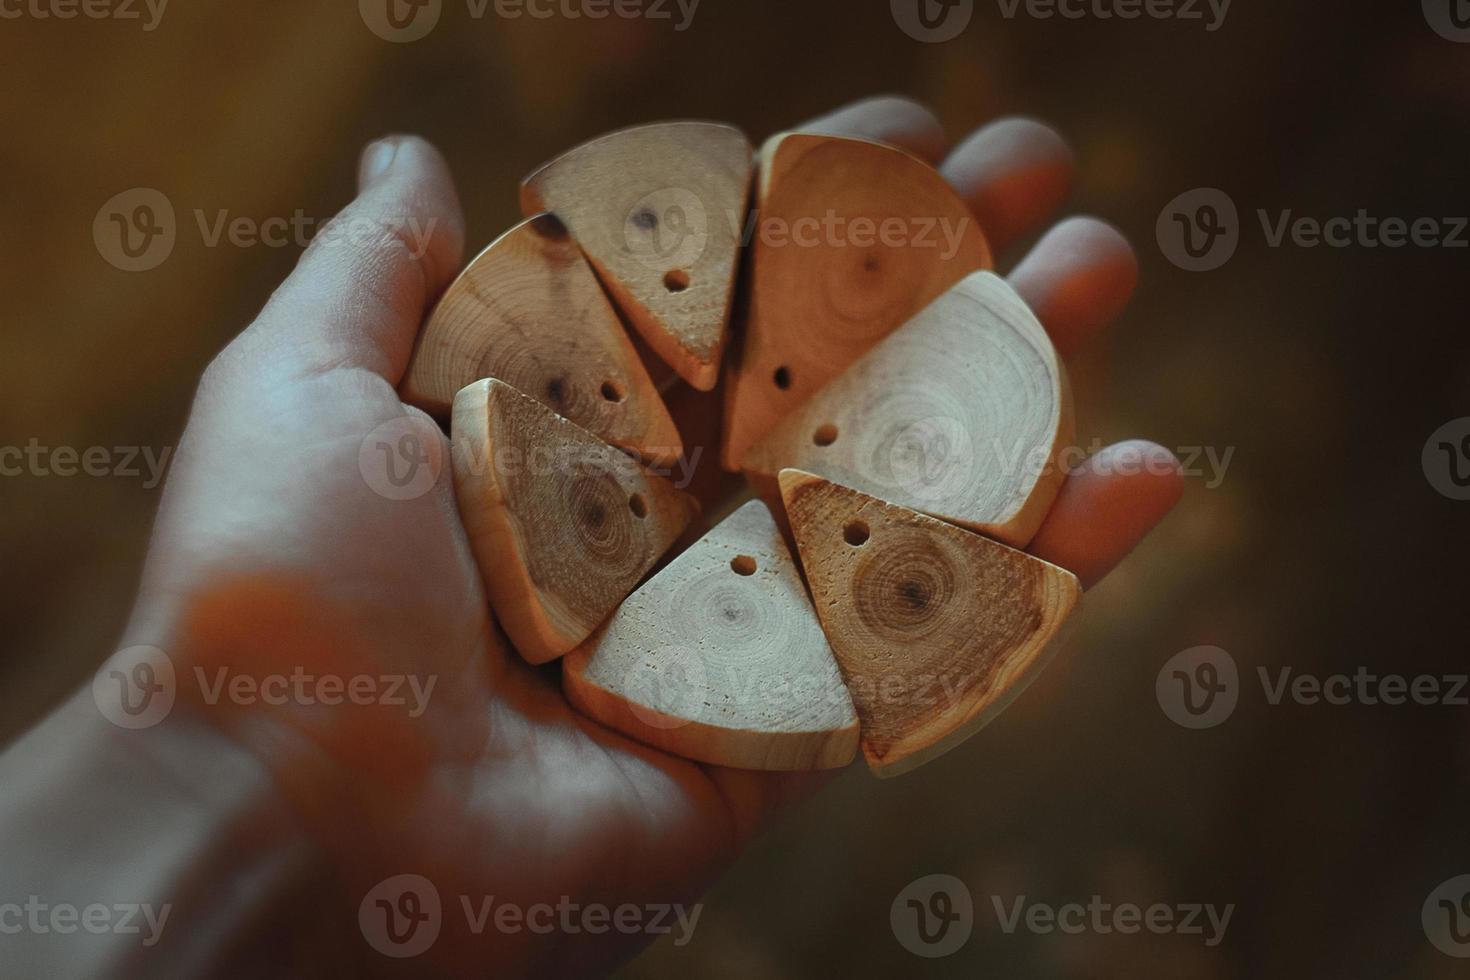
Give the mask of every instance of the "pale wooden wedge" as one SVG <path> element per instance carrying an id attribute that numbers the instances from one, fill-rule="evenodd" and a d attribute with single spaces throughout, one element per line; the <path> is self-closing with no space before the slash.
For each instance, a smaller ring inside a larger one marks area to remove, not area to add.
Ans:
<path id="1" fill-rule="evenodd" d="M 1046 647 L 1079 598 L 1079 583 L 1070 572 L 978 535 L 800 471 L 783 470 L 778 479 L 814 603 L 861 719 L 863 752 L 870 767 L 880 776 L 893 776 L 912 769 L 954 747 L 992 720 L 1039 672 L 1046 662 Z"/>
<path id="2" fill-rule="evenodd" d="M 680 535 L 697 510 L 693 500 L 616 449 L 503 382 L 489 378 L 466 387 L 455 398 L 452 423 L 454 477 L 459 508 L 492 605 L 509 638 L 526 660 L 542 664 L 571 650 L 608 617 Z"/>
<path id="3" fill-rule="evenodd" d="M 556 218 L 543 213 L 516 226 L 487 247 L 446 290 L 421 333 L 400 392 L 405 401 L 440 417 L 448 416 L 455 394 L 473 381 L 491 377 L 502 380 L 610 443 L 633 450 L 650 462 L 668 466 L 683 453 L 679 434 L 620 321 L 574 241 Z"/>
<path id="4" fill-rule="evenodd" d="M 745 456 L 744 467 L 756 485 L 773 480 L 782 468 L 800 469 L 982 533 L 1016 547 L 1025 547 L 1039 528 L 1066 477 L 1058 454 L 1075 439 L 1072 403 L 1066 371 L 1040 323 L 1010 286 L 990 272 L 973 273 L 880 343 L 790 415 Z"/>
<path id="5" fill-rule="evenodd" d="M 608 134 L 570 151 L 524 180 L 521 195 L 523 213 L 554 211 L 569 227 L 619 307 L 653 350 L 695 388 L 708 391 L 716 385 L 724 349 L 753 167 L 752 145 L 737 128 L 709 122 L 683 121 L 645 125 Z"/>
<path id="6" fill-rule="evenodd" d="M 749 257 L 751 268 L 748 320 L 739 354 L 728 359 L 726 431 L 721 460 L 728 469 L 738 468 L 748 448 L 768 433 L 780 419 L 967 274 L 992 265 L 987 241 L 963 202 L 933 167 L 899 149 L 863 140 L 806 134 L 774 136 L 762 149 L 757 211 L 759 219 Z"/>
<path id="7" fill-rule="evenodd" d="M 740 508 L 641 587 L 590 639 L 563 660 L 563 685 L 570 701 L 584 714 L 648 744 L 694 760 L 731 767 L 766 770 L 821 770 L 846 765 L 857 751 L 858 725 L 851 701 L 790 554 L 765 504 L 753 501 Z"/>

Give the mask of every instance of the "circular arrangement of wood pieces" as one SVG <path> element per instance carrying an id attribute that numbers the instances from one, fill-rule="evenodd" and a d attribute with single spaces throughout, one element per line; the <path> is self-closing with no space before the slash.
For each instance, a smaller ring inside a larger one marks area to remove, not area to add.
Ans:
<path id="1" fill-rule="evenodd" d="M 1072 573 L 1005 545 L 807 473 L 788 469 L 779 474 L 781 489 L 815 605 L 861 719 L 863 753 L 872 771 L 883 776 L 903 774 L 957 745 L 993 719 L 1041 671 L 1046 647 L 1078 600 L 1081 587 Z"/>
<path id="2" fill-rule="evenodd" d="M 585 714 L 646 743 L 706 763 L 751 769 L 804 770 L 843 767 L 853 759 L 858 745 L 858 719 L 796 566 L 767 507 L 751 500 L 689 548 L 632 595 L 590 639 L 563 660 L 563 685 L 570 701 Z"/>
<path id="3" fill-rule="evenodd" d="M 1025 547 L 1040 527 L 1066 476 L 1057 454 L 1075 439 L 1072 406 L 1066 372 L 1042 326 L 1007 282 L 987 271 L 971 274 L 890 335 L 781 422 L 772 433 L 745 456 L 744 468 L 758 485 L 769 483 L 783 467 L 806 470 L 878 497 L 985 534 L 1016 547 Z"/>
<path id="4" fill-rule="evenodd" d="M 726 387 L 726 430 L 721 462 L 729 469 L 738 469 L 746 451 L 784 417 L 863 354 L 969 273 L 992 266 L 990 247 L 969 210 L 947 181 L 927 163 L 897 148 L 860 139 L 795 133 L 772 137 L 762 150 L 755 230 L 750 249 L 748 316 L 739 357 L 731 359 Z"/>
<path id="5" fill-rule="evenodd" d="M 695 501 L 615 448 L 500 381 L 490 378 L 465 387 L 455 399 L 452 420 L 452 463 L 459 507 L 494 610 L 517 651 L 531 663 L 544 663 L 569 652 L 607 618 L 682 533 L 698 509 Z"/>
<path id="6" fill-rule="evenodd" d="M 457 392 L 474 381 L 490 377 L 504 381 L 613 445 L 633 450 L 651 462 L 669 466 L 683 454 L 679 433 L 613 308 L 565 226 L 553 215 L 542 214 L 523 222 L 501 236 L 472 261 L 443 294 L 421 332 L 400 392 L 405 401 L 441 418 L 448 415 Z"/>
<path id="7" fill-rule="evenodd" d="M 685 121 L 653 124 L 618 131 L 585 144 L 548 163 L 522 183 L 522 213 L 554 212 L 565 222 L 625 314 L 654 351 L 694 388 L 710 391 L 716 384 L 725 348 L 743 225 L 753 170 L 753 149 L 744 134 L 732 126 L 707 122 Z"/>
<path id="8" fill-rule="evenodd" d="M 787 771 L 843 767 L 858 753 L 882 777 L 906 772 L 957 745 L 999 713 L 1036 675 L 1081 590 L 1071 573 L 1023 553 L 1063 482 L 1057 454 L 1075 438 L 1067 374 L 1034 314 L 990 268 L 989 246 L 964 204 L 934 168 L 898 149 L 859 139 L 795 133 L 768 140 L 757 161 L 743 133 L 718 123 L 676 122 L 637 127 L 598 138 L 550 162 L 522 184 L 523 221 L 480 254 L 450 287 L 428 320 L 400 389 L 405 400 L 450 419 L 456 500 L 495 615 L 520 656 L 535 665 L 561 658 L 562 689 L 581 714 L 653 747 L 716 766 Z M 699 515 L 699 503 L 663 475 L 674 468 L 726 518 L 659 568 Z M 724 404 L 720 464 L 698 470 L 699 454 L 712 439 Z M 743 312 L 744 335 L 724 358 L 732 309 Z M 689 383 L 663 394 L 650 375 L 673 371 Z M 677 421 L 701 444 L 687 460 Z M 741 483 L 733 498 L 712 493 L 730 479 Z M 749 213 L 753 166 L 759 163 L 755 212 Z"/>

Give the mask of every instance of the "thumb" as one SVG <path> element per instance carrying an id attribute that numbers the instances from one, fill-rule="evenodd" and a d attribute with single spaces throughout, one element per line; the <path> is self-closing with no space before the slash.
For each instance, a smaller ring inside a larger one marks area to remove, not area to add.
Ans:
<path id="1" fill-rule="evenodd" d="M 307 373 L 343 367 L 369 370 L 396 386 L 407 366 L 416 334 L 430 306 L 458 270 L 463 248 L 463 215 L 446 162 L 430 144 L 415 136 L 394 136 L 369 144 L 359 162 L 359 197 L 317 232 L 295 269 L 240 340 L 245 350 Z"/>

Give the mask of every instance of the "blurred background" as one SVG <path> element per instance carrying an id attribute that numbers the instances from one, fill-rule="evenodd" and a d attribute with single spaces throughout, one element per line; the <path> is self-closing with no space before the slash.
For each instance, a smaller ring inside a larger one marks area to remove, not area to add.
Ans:
<path id="1" fill-rule="evenodd" d="M 756 139 L 867 93 L 901 92 L 934 105 L 954 141 L 998 114 L 1038 115 L 1070 137 L 1081 167 L 1068 209 L 1107 218 L 1135 241 L 1143 271 L 1135 305 L 1073 364 L 1081 444 L 1144 435 L 1174 449 L 1232 453 L 1222 478 L 1201 455 L 1181 506 L 1129 562 L 1089 594 L 1051 670 L 998 722 L 938 763 L 883 784 L 856 768 L 774 829 L 712 894 L 690 945 L 657 944 L 624 969 L 629 978 L 841 976 L 1432 978 L 1467 974 L 1427 940 L 1420 909 L 1436 885 L 1470 870 L 1470 708 L 1270 703 L 1256 672 L 1450 674 L 1466 671 L 1470 612 L 1461 560 L 1470 506 L 1435 492 L 1420 459 L 1431 432 L 1470 411 L 1470 341 L 1462 283 L 1470 250 L 1449 248 L 1271 247 L 1255 213 L 1448 219 L 1469 214 L 1470 49 L 1429 27 L 1461 0 L 1394 3 L 1239 2 L 1220 23 L 1204 2 L 1199 20 L 1035 17 L 981 0 L 961 36 L 940 44 L 910 38 L 882 0 L 702 0 L 685 31 L 676 5 L 669 19 L 472 18 L 464 0 L 446 0 L 438 27 L 416 43 L 388 43 L 369 29 L 352 0 L 190 1 L 132 19 L 0 19 L 0 249 L 0 445 L 172 447 L 202 366 L 255 314 L 300 249 L 205 244 L 192 216 L 327 218 L 349 200 L 360 146 L 384 132 L 418 131 L 442 147 L 458 177 L 473 252 L 517 219 L 517 180 L 558 151 L 616 126 L 677 116 L 729 120 Z M 142 477 L 0 477 L 0 607 L 6 639 L 0 670 L 0 733 L 11 737 L 43 714 L 110 653 L 127 613 L 159 492 Z M 1209 948 L 1201 935 L 1005 933 L 991 904 L 1040 901 L 1235 905 L 1224 942 Z M 932 961 L 908 953 L 890 927 L 890 904 L 913 879 L 938 872 L 961 878 L 975 899 L 975 933 L 958 953 Z M 109 197 L 138 186 L 159 189 L 179 212 L 179 240 L 166 262 L 142 274 L 115 269 L 93 244 L 93 219 Z M 1240 248 L 1222 268 L 1196 274 L 1169 263 L 1154 234 L 1166 203 L 1197 186 L 1223 189 L 1240 208 Z M 1154 682 L 1171 656 L 1204 643 L 1227 649 L 1241 671 L 1239 708 L 1216 728 L 1186 730 L 1161 711 Z"/>

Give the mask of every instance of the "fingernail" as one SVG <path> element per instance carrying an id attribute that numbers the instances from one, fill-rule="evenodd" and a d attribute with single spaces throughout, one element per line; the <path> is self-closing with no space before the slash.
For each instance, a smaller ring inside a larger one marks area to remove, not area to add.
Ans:
<path id="1" fill-rule="evenodd" d="M 359 186 L 365 186 L 376 181 L 389 170 L 397 154 L 398 145 L 396 140 L 389 138 L 376 141 L 366 148 L 361 159 L 359 174 Z"/>

